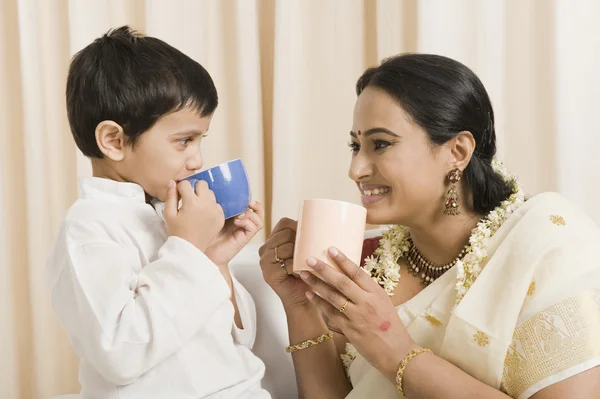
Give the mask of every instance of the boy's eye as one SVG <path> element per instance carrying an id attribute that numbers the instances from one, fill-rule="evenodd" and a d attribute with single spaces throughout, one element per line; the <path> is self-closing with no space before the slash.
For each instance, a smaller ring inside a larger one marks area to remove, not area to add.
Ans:
<path id="1" fill-rule="evenodd" d="M 178 143 L 182 145 L 183 146 L 185 146 L 190 143 L 188 142 L 194 141 L 196 137 L 199 137 L 196 135 L 194 136 L 187 137 L 178 141 Z M 201 136 L 200 135 L 200 139 L 202 139 L 208 136 L 208 134 L 205 134 Z"/>

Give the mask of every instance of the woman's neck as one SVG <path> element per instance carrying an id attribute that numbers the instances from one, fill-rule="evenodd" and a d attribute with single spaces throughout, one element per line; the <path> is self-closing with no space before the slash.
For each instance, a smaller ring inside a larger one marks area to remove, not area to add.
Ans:
<path id="1" fill-rule="evenodd" d="M 409 226 L 412 240 L 416 247 L 426 259 L 436 265 L 441 265 L 452 261 L 456 258 L 467 243 L 472 231 L 476 226 L 481 217 L 474 212 L 467 212 L 463 211 L 459 215 L 453 216 L 445 216 L 438 218 L 434 222 L 419 226 Z"/>

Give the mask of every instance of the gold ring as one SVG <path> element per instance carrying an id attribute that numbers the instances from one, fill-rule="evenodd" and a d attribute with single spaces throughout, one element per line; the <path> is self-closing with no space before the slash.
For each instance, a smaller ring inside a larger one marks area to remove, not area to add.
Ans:
<path id="1" fill-rule="evenodd" d="M 279 258 L 278 253 L 278 247 L 279 246 L 275 247 L 274 252 L 275 250 L 275 258 L 276 262 L 280 263 L 284 261 L 283 260 Z"/>
<path id="2" fill-rule="evenodd" d="M 287 268 L 285 264 L 285 261 L 284 260 L 280 260 L 280 265 L 283 270 L 287 276 L 288 275 L 290 274 L 287 272 Z"/>
<path id="3" fill-rule="evenodd" d="M 344 304 L 339 310 L 340 313 L 345 314 L 345 313 L 347 309 L 347 305 L 348 305 L 350 301 L 348 300 L 346 300 L 346 302 Z"/>

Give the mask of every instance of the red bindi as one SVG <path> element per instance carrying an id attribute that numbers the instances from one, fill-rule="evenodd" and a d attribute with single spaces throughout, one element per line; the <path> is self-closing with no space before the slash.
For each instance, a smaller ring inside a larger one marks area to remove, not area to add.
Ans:
<path id="1" fill-rule="evenodd" d="M 361 132 L 359 129 L 357 133 L 360 137 L 361 134 Z"/>
<path id="2" fill-rule="evenodd" d="M 386 332 L 391 326 L 391 322 L 389 321 L 385 321 L 380 325 L 380 329 L 382 332 Z"/>

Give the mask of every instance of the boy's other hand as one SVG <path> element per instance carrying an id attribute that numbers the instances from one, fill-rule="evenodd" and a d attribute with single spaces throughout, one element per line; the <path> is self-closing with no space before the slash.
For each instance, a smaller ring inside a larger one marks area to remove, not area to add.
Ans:
<path id="1" fill-rule="evenodd" d="M 227 266 L 231 259 L 240 252 L 240 250 L 264 227 L 264 205 L 256 201 L 254 201 L 249 204 L 248 210 L 242 214 L 234 218 L 227 220 L 224 227 L 209 245 L 206 250 L 205 253 L 214 263 L 221 267 Z"/>
<path id="2" fill-rule="evenodd" d="M 216 201 L 215 195 L 208 187 L 207 182 L 199 181 L 194 190 L 189 182 L 184 180 L 177 184 L 173 181 L 169 182 L 164 212 L 164 218 L 169 236 L 176 236 L 186 240 L 205 253 L 209 244 L 222 229 L 225 223 L 223 209 Z M 179 209 L 178 205 L 180 195 L 183 203 Z"/>

